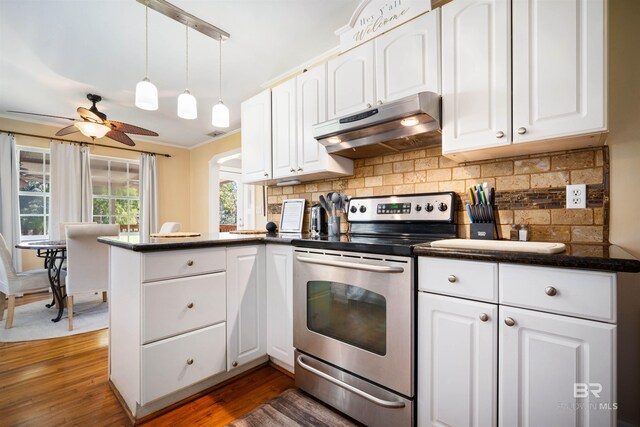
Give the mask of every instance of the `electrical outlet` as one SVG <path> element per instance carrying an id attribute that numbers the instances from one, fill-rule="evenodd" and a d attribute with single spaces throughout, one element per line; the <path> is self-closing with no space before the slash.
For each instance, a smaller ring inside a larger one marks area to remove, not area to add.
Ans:
<path id="1" fill-rule="evenodd" d="M 566 208 L 571 209 L 586 208 L 586 184 L 578 184 L 574 185 L 566 185 Z"/>

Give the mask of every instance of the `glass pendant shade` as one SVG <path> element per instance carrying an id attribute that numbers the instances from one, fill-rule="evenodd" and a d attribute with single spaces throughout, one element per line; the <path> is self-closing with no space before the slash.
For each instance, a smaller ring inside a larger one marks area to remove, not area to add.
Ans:
<path id="1" fill-rule="evenodd" d="M 197 119 L 197 102 L 195 97 L 186 89 L 178 98 L 177 114 L 179 118 L 188 119 Z"/>
<path id="2" fill-rule="evenodd" d="M 109 127 L 102 124 L 85 121 L 80 122 L 76 122 L 75 125 L 80 131 L 84 135 L 88 137 L 95 138 L 99 138 L 103 137 L 111 130 Z"/>
<path id="3" fill-rule="evenodd" d="M 145 78 L 136 85 L 135 102 L 136 107 L 140 108 L 145 110 L 154 111 L 158 109 L 158 92 L 156 87 L 150 81 L 146 76 Z"/>
<path id="4" fill-rule="evenodd" d="M 223 128 L 229 128 L 229 110 L 227 106 L 220 100 L 217 104 L 213 106 L 212 111 L 212 125 L 216 127 Z"/>

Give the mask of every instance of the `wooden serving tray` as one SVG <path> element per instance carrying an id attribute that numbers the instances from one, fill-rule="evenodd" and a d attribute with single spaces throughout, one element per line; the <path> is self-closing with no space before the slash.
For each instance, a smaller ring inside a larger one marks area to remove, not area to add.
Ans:
<path id="1" fill-rule="evenodd" d="M 229 231 L 230 234 L 265 234 L 269 233 L 265 230 L 232 230 L 234 231 Z"/>
<path id="2" fill-rule="evenodd" d="M 529 253 L 550 254 L 559 253 L 564 251 L 566 247 L 564 243 L 544 242 L 529 242 L 498 240 L 489 240 L 445 239 L 431 242 L 431 247 L 438 248 L 461 249 L 492 250 L 498 251 L 521 252 Z"/>
<path id="3" fill-rule="evenodd" d="M 201 233 L 193 232 L 171 232 L 169 233 L 152 233 L 151 232 L 150 237 L 161 238 L 175 238 L 194 237 L 201 236 Z"/>

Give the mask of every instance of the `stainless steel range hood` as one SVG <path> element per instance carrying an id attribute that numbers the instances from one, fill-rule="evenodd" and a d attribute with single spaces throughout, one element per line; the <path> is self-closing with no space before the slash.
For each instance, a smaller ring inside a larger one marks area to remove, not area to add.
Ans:
<path id="1" fill-rule="evenodd" d="M 313 126 L 313 136 L 327 148 L 327 152 L 354 159 L 374 156 L 410 150 L 439 144 L 441 140 L 440 123 L 441 99 L 440 95 L 432 92 L 422 92 L 354 114 L 330 120 Z"/>

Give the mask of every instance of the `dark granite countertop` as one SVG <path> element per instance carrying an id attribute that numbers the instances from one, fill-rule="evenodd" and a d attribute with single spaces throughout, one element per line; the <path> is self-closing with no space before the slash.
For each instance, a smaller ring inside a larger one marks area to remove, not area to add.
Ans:
<path id="1" fill-rule="evenodd" d="M 636 273 L 640 272 L 640 261 L 618 246 L 606 244 L 567 244 L 565 252 L 556 254 L 545 254 L 499 251 L 433 248 L 428 244 L 414 246 L 414 255 L 472 260 L 560 267 Z"/>
<path id="2" fill-rule="evenodd" d="M 246 234 L 217 233 L 213 234 L 202 234 L 202 236 L 182 238 L 153 238 L 151 237 L 142 239 L 137 235 L 129 236 L 107 237 L 101 237 L 97 240 L 103 243 L 138 252 L 144 252 L 212 247 L 219 246 L 227 246 L 258 243 L 267 243 L 290 244 L 292 240 L 302 238 L 302 235 L 260 234 Z"/>

